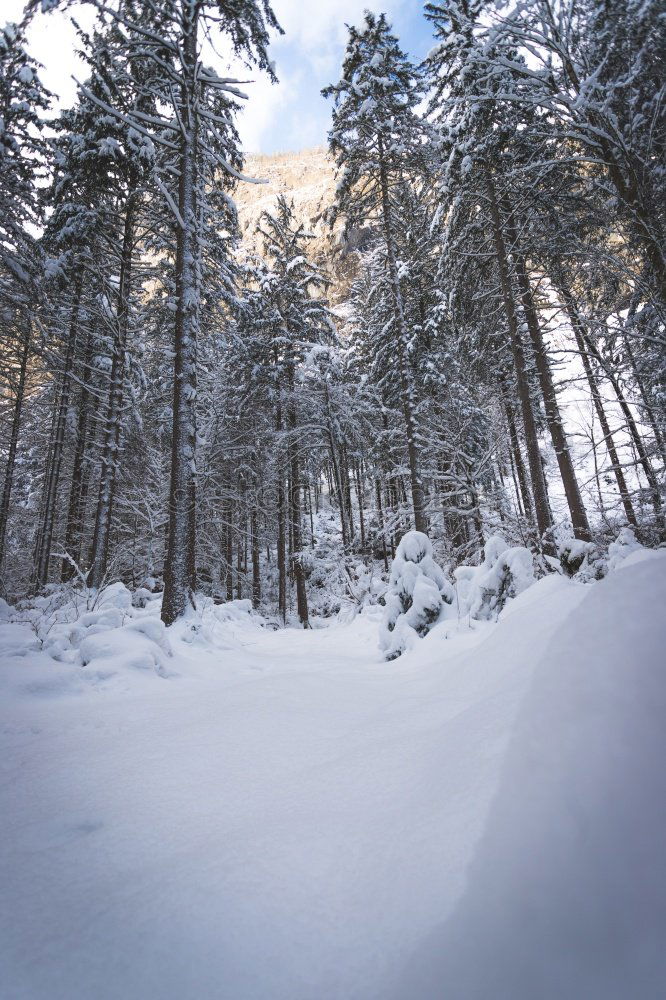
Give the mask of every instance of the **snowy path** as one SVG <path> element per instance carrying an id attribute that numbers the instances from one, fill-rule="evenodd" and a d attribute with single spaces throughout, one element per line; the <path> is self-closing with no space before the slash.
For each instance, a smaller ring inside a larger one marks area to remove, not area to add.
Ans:
<path id="1" fill-rule="evenodd" d="M 29 691 L 15 680 L 30 664 L 10 657 L 0 732 L 2 834 L 0 940 L 1 995 L 9 1000 L 188 1000 L 368 1000 L 440 997 L 436 960 L 447 919 L 474 893 L 474 860 L 487 841 L 489 816 L 506 790 L 508 749 L 536 673 L 576 622 L 569 661 L 587 630 L 597 631 L 596 604 L 619 648 L 631 631 L 621 617 L 639 580 L 644 658 L 662 641 L 666 559 L 622 570 L 594 589 L 550 578 L 520 597 L 500 623 L 447 639 L 439 629 L 415 652 L 389 665 L 379 662 L 373 619 L 311 632 L 238 632 L 223 651 L 177 649 L 177 677 L 145 680 L 126 691 L 94 686 L 75 694 Z M 504 994 L 452 991 L 446 997 L 500 997 Z M 431 972 L 417 989 L 413 961 Z M 641 726 L 644 706 L 631 703 Z M 546 720 L 557 733 L 560 718 Z M 575 617 L 581 604 L 591 613 Z"/>

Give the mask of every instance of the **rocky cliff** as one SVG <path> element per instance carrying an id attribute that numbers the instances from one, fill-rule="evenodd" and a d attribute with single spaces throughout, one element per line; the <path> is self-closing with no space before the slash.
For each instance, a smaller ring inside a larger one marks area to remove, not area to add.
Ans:
<path id="1" fill-rule="evenodd" d="M 265 183 L 240 183 L 234 193 L 244 245 L 260 252 L 262 239 L 256 235 L 256 228 L 264 211 L 272 212 L 280 193 L 293 201 L 296 217 L 313 236 L 311 254 L 330 275 L 332 282 L 329 298 L 334 305 L 344 300 L 354 269 L 353 255 L 346 251 L 342 238 L 342 223 L 337 223 L 332 230 L 324 214 L 333 202 L 336 182 L 334 163 L 323 146 L 294 153 L 262 154 L 247 155 L 243 174 Z"/>

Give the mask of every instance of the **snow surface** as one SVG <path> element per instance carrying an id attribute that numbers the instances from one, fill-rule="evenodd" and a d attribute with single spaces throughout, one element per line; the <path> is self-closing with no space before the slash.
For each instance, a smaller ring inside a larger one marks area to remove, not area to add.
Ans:
<path id="1" fill-rule="evenodd" d="M 664 657 L 666 554 L 634 553 L 602 582 L 587 584 L 550 575 L 510 601 L 497 622 L 443 622 L 402 658 L 385 664 L 375 643 L 381 608 L 368 608 L 350 623 L 311 631 L 267 631 L 236 607 L 207 631 L 180 624 L 163 635 L 148 626 L 158 602 L 131 611 L 115 633 L 144 644 L 138 663 L 123 666 L 119 644 L 84 666 L 65 649 L 60 663 L 39 650 L 29 625 L 0 622 L 3 665 L 0 674 L 0 886 L 0 994 L 10 1000 L 187 1000 L 194 997 L 239 1000 L 513 1000 L 655 998 L 666 995 L 666 770 Z M 152 636 L 159 641 L 161 672 L 143 662 Z"/>

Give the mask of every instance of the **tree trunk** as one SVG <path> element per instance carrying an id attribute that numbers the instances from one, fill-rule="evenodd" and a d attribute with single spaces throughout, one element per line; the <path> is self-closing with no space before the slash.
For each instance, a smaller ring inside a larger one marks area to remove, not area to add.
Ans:
<path id="1" fill-rule="evenodd" d="M 557 274 L 556 285 L 562 298 L 574 335 L 603 435 L 604 444 L 611 460 L 612 467 L 627 520 L 630 525 L 637 528 L 637 521 L 615 444 L 603 405 L 598 385 L 593 373 L 588 352 L 586 348 L 582 331 L 582 322 L 571 294 L 565 286 L 563 275 Z"/>
<path id="2" fill-rule="evenodd" d="M 523 511 L 526 518 L 533 524 L 533 505 L 522 455 L 513 410 L 509 402 L 505 398 L 504 405 L 509 434 L 510 445 L 509 450 L 514 478 L 517 478 L 520 494 L 516 491 L 517 499 L 522 502 Z"/>
<path id="3" fill-rule="evenodd" d="M 483 525 L 478 494 L 468 470 L 465 470 L 465 478 L 469 494 L 472 517 L 480 547 L 483 548 L 485 542 L 483 530 Z"/>
<path id="4" fill-rule="evenodd" d="M 362 553 L 365 554 L 366 550 L 364 506 L 363 490 L 360 461 L 355 464 L 355 473 L 356 487 L 359 511 L 360 534 L 361 548 Z"/>
<path id="5" fill-rule="evenodd" d="M 315 549 L 315 536 L 314 519 L 312 497 L 311 489 L 309 483 L 304 490 L 304 502 L 307 496 L 307 507 L 309 515 L 310 529 L 310 543 L 311 549 Z"/>
<path id="6" fill-rule="evenodd" d="M 225 553 L 226 575 L 225 581 L 226 589 L 226 601 L 233 601 L 233 502 L 230 495 L 225 506 Z M 230 483 L 228 487 L 230 491 Z"/>
<path id="7" fill-rule="evenodd" d="M 522 304 L 532 345 L 540 387 L 544 401 L 546 420 L 555 452 L 570 514 L 574 535 L 578 540 L 591 541 L 591 534 L 587 517 L 580 492 L 567 439 L 564 430 L 548 358 L 539 323 L 530 283 L 511 214 L 508 211 L 506 225 Z"/>
<path id="8" fill-rule="evenodd" d="M 257 511 L 256 506 L 252 506 L 250 518 L 251 538 L 252 580 L 252 604 L 255 609 L 259 608 L 261 600 L 261 589 L 260 560 L 259 555 L 260 551 L 258 530 Z"/>
<path id="9" fill-rule="evenodd" d="M 642 441 L 632 413 L 616 374 L 598 350 L 584 326 L 580 324 L 579 328 L 585 348 L 595 360 L 604 373 L 613 388 L 617 398 L 638 457 L 637 460 L 643 469 L 650 488 L 655 515 L 658 526 L 663 530 L 663 512 L 659 484 Z"/>
<path id="10" fill-rule="evenodd" d="M 181 132 L 179 162 L 180 175 L 178 204 L 180 220 L 177 229 L 175 269 L 176 298 L 172 454 L 169 502 L 169 536 L 161 619 L 168 625 L 185 613 L 194 600 L 195 579 L 196 445 L 197 339 L 198 329 L 198 253 L 196 171 L 198 149 L 197 106 L 199 85 L 197 79 L 197 37 L 200 12 L 198 5 L 191 4 L 183 7 L 184 20 L 182 53 L 183 73 L 180 95 Z"/>
<path id="11" fill-rule="evenodd" d="M 340 444 L 340 470 L 344 500 L 344 504 L 348 523 L 348 529 L 350 546 L 352 545 L 355 537 L 355 529 L 351 493 L 351 488 L 349 472 L 349 460 L 346 445 L 344 439 Z"/>
<path id="12" fill-rule="evenodd" d="M 293 399 L 295 375 L 293 356 L 288 357 L 288 375 L 290 399 L 287 409 L 288 457 L 290 474 L 289 493 L 289 513 L 292 543 L 292 555 L 291 564 L 296 586 L 297 612 L 300 621 L 304 629 L 310 628 L 306 587 L 301 516 L 301 481 L 300 464 L 296 432 L 298 423 L 295 404 Z"/>
<path id="13" fill-rule="evenodd" d="M 128 197 L 126 209 L 121 260 L 117 315 L 114 333 L 113 353 L 106 413 L 105 417 L 99 486 L 90 562 L 89 585 L 94 588 L 100 588 L 106 572 L 111 528 L 111 515 L 120 444 L 125 374 L 125 356 L 130 313 L 129 302 L 131 283 L 136 216 L 138 205 L 138 195 L 133 191 Z"/>
<path id="14" fill-rule="evenodd" d="M 92 396 L 89 385 L 89 381 L 94 341 L 94 331 L 88 331 L 82 369 L 82 384 L 79 402 L 75 451 L 73 463 L 64 550 L 78 566 L 80 562 L 83 532 L 83 521 L 87 492 L 86 457 Z M 69 559 L 63 559 L 62 564 L 61 577 L 62 583 L 72 579 L 75 574 L 75 567 Z"/>
<path id="15" fill-rule="evenodd" d="M 325 398 L 327 418 L 327 434 L 331 459 L 332 473 L 334 492 L 339 506 L 343 547 L 344 551 L 348 551 L 351 541 L 348 525 L 338 458 L 336 454 L 336 447 L 330 403 L 330 396 L 328 385 L 325 385 Z"/>
<path id="16" fill-rule="evenodd" d="M 507 253 L 502 231 L 502 225 L 490 171 L 486 167 L 486 178 L 498 270 L 509 331 L 517 385 L 522 414 L 530 475 L 532 482 L 532 493 L 534 497 L 536 517 L 539 534 L 548 547 L 552 549 L 552 542 L 550 538 L 552 523 L 544 485 L 536 424 L 533 411 L 526 369 L 523 345 L 520 337 L 516 315 L 511 284 Z"/>
<path id="17" fill-rule="evenodd" d="M 6 536 L 13 487 L 15 463 L 25 391 L 27 368 L 30 349 L 30 329 L 27 325 L 23 336 L 24 342 L 19 362 L 18 379 L 14 401 L 12 420 L 2 496 L 0 500 L 0 594 L 4 591 L 1 574 L 5 554 Z"/>
<path id="18" fill-rule="evenodd" d="M 663 465 L 666 467 L 666 446 L 662 432 L 659 423 L 658 415 L 655 411 L 649 400 L 649 396 L 643 379 L 638 367 L 629 336 L 625 333 L 623 337 L 626 352 L 631 364 L 633 377 L 639 390 L 642 402 L 642 406 L 647 416 L 655 437 L 655 441 L 660 454 Z"/>
<path id="19" fill-rule="evenodd" d="M 33 583 L 36 590 L 40 589 L 48 582 L 50 556 L 55 526 L 56 504 L 64 449 L 67 414 L 70 400 L 73 365 L 78 335 L 80 304 L 83 282 L 83 274 L 81 270 L 75 280 L 75 288 L 67 344 L 63 362 L 60 385 L 60 390 L 55 413 L 55 419 L 48 466 L 44 484 L 41 521 L 36 546 Z"/>
<path id="20" fill-rule="evenodd" d="M 413 384 L 408 367 L 407 347 L 409 339 L 395 257 L 394 240 L 392 226 L 392 215 L 386 166 L 384 161 L 382 140 L 380 136 L 378 142 L 380 179 L 382 206 L 382 218 L 388 269 L 398 336 L 397 348 L 399 367 L 402 403 L 407 441 L 414 521 L 415 530 L 427 533 L 428 525 L 425 509 L 425 497 L 420 468 L 420 451 L 416 433 L 414 418 L 415 405 Z"/>
<path id="21" fill-rule="evenodd" d="M 384 517 L 382 505 L 381 486 L 380 479 L 375 480 L 378 519 L 381 536 L 382 550 L 382 554 L 385 571 L 388 572 L 388 561 L 386 541 L 386 537 Z"/>
<path id="22" fill-rule="evenodd" d="M 278 598 L 278 613 L 286 625 L 287 607 L 286 539 L 287 530 L 286 523 L 284 476 L 284 471 L 282 465 L 281 440 L 282 430 L 282 410 L 280 394 L 278 390 L 276 409 L 276 427 L 278 447 L 277 462 L 277 484 L 276 495 L 278 520 L 277 533 Z"/>

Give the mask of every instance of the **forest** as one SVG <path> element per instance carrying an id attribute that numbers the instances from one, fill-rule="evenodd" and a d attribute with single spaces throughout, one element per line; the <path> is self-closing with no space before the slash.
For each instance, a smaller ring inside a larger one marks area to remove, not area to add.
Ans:
<path id="1" fill-rule="evenodd" d="M 0 995 L 7 1000 L 649 1000 L 666 997 L 666 615 L 666 16 L 662 0 L 384 0 L 388 10 L 350 0 L 2 0 L 20 12 L 0 29 Z M 314 134 L 316 142 L 285 149 L 290 137 Z M 252 108 L 261 142 L 247 141 Z"/>
<path id="2" fill-rule="evenodd" d="M 577 570 L 585 544 L 602 552 L 624 527 L 650 547 L 664 540 L 664 319 L 666 315 L 664 25 L 659 2 L 532 0 L 513 9 L 482 0 L 453 0 L 424 6 L 434 43 L 424 62 L 411 62 L 384 15 L 367 13 L 359 27 L 350 27 L 339 79 L 324 90 L 331 112 L 328 143 L 337 174 L 335 194 L 324 215 L 335 237 L 331 254 L 312 253 L 310 230 L 286 196 L 262 215 L 251 247 L 240 236 L 233 192 L 262 179 L 246 176 L 234 117 L 250 90 L 205 63 L 201 48 L 217 34 L 252 72 L 274 75 L 267 45 L 280 26 L 266 1 L 90 0 L 98 18 L 77 40 L 88 69 L 74 106 L 56 113 L 25 42 L 27 24 L 67 2 L 32 0 L 21 24 L 7 24 L 0 37 L 0 307 L 2 314 L 0 561 L 3 596 L 12 603 L 60 585 L 97 589 L 113 580 L 164 592 L 161 616 L 167 625 L 196 605 L 197 593 L 219 600 L 247 599 L 278 623 L 308 623 L 360 598 L 367 568 L 385 576 L 404 531 L 426 532 L 442 565 L 478 564 L 486 540 L 499 530 L 510 544 L 529 547 L 544 573 L 571 557 Z"/>

